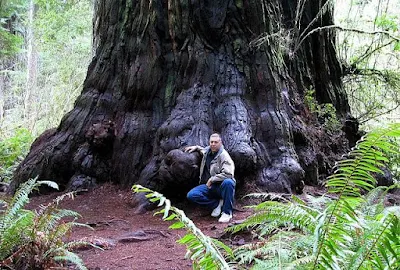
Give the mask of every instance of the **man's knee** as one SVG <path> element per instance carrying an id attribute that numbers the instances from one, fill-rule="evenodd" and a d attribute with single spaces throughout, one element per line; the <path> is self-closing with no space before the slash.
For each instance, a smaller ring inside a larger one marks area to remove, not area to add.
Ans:
<path id="1" fill-rule="evenodd" d="M 224 180 L 221 185 L 224 188 L 234 188 L 236 184 L 234 180 L 229 178 L 228 178 Z"/>
<path id="2" fill-rule="evenodd" d="M 192 190 L 194 189 L 190 190 L 187 194 L 187 199 L 191 201 L 193 201 L 195 197 L 195 192 Z"/>
<path id="3" fill-rule="evenodd" d="M 201 186 L 199 186 L 192 188 L 187 194 L 187 199 L 191 200 L 189 201 L 193 201 L 195 202 L 198 198 L 202 196 L 202 191 Z"/>

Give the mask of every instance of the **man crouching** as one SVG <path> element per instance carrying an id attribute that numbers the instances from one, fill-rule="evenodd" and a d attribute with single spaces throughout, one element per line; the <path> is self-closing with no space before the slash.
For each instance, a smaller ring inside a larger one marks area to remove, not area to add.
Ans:
<path id="1" fill-rule="evenodd" d="M 194 151 L 198 151 L 203 154 L 200 170 L 200 184 L 189 191 L 187 197 L 189 200 L 200 205 L 213 209 L 211 216 L 216 217 L 220 216 L 219 222 L 228 223 L 232 217 L 233 205 L 236 182 L 234 178 L 234 172 L 235 166 L 228 152 L 224 149 L 221 137 L 218 133 L 215 133 L 210 136 L 209 146 L 204 148 L 200 146 L 190 146 L 185 148 L 185 151 L 190 153 Z"/>

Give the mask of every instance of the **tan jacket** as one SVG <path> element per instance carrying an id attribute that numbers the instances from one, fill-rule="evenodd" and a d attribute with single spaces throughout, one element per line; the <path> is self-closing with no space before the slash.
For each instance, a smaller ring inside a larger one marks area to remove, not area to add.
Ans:
<path id="1" fill-rule="evenodd" d="M 211 182 L 214 183 L 221 182 L 228 178 L 229 178 L 235 181 L 234 176 L 234 172 L 235 168 L 234 163 L 229 154 L 222 145 L 217 154 L 211 162 L 210 167 Z M 209 146 L 204 148 L 200 146 L 197 146 L 197 150 L 199 150 L 203 155 L 203 156 L 200 168 L 200 183 L 201 181 L 205 166 L 207 153 L 211 150 Z"/>

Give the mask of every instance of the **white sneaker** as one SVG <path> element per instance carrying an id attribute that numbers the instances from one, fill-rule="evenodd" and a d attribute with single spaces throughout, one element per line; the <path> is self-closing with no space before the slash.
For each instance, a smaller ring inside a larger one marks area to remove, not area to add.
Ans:
<path id="1" fill-rule="evenodd" d="M 218 221 L 222 223 L 228 223 L 232 218 L 232 214 L 230 214 L 222 213 L 222 214 Z"/>
<path id="2" fill-rule="evenodd" d="M 222 198 L 219 202 L 218 206 L 212 211 L 211 215 L 212 217 L 216 217 L 220 216 L 222 209 L 223 202 Z"/>

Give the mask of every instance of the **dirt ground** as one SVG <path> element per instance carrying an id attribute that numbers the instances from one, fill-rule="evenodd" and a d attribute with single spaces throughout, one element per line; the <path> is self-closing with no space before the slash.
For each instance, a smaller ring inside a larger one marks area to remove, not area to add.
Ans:
<path id="1" fill-rule="evenodd" d="M 191 261 L 184 258 L 186 251 L 186 247 L 175 242 L 186 233 L 182 230 L 173 230 L 168 228 L 173 222 L 163 221 L 160 215 L 153 216 L 154 211 L 139 215 L 135 214 L 131 202 L 133 192 L 129 190 L 122 190 L 116 186 L 109 184 L 104 184 L 89 192 L 80 194 L 73 199 L 67 199 L 61 202 L 60 208 L 74 210 L 83 216 L 77 222 L 89 225 L 92 229 L 81 227 L 76 227 L 67 240 L 85 240 L 101 246 L 103 250 L 91 248 L 75 251 L 83 260 L 88 269 L 93 270 L 124 269 L 134 269 L 147 270 L 160 269 L 177 270 L 192 269 Z M 236 202 L 232 223 L 226 224 L 218 223 L 217 219 L 211 217 L 209 212 L 201 208 L 191 205 L 186 201 L 174 205 L 183 210 L 206 235 L 220 239 L 232 247 L 244 244 L 251 240 L 251 236 L 245 234 L 231 235 L 224 232 L 225 227 L 240 222 L 250 215 L 251 211 L 244 207 L 240 202 Z M 46 204 L 62 193 L 55 193 L 31 198 L 28 208 L 35 209 L 41 204 Z M 319 188 L 306 186 L 304 192 L 300 197 L 305 198 L 305 194 L 311 194 L 315 196 L 322 196 L 326 191 Z M 386 198 L 386 205 L 400 204 L 400 189 L 393 194 L 389 194 Z"/>
<path id="2" fill-rule="evenodd" d="M 122 190 L 110 184 L 105 184 L 89 192 L 78 195 L 73 199 L 66 199 L 60 204 L 60 208 L 74 210 L 83 216 L 77 221 L 91 226 L 93 230 L 82 227 L 75 228 L 69 239 L 84 239 L 102 246 L 104 250 L 92 248 L 77 251 L 87 267 L 93 270 L 120 269 L 139 269 L 143 270 L 158 269 L 180 270 L 187 269 L 192 269 L 191 261 L 184 258 L 186 251 L 186 247 L 175 242 L 186 233 L 182 230 L 173 230 L 168 228 L 171 222 L 163 221 L 160 215 L 153 216 L 154 211 L 139 215 L 134 213 L 134 209 L 130 205 L 132 194 L 131 190 Z M 184 210 L 187 216 L 193 220 L 197 226 L 207 235 L 217 238 L 224 234 L 224 229 L 230 224 L 222 224 L 210 216 L 208 211 L 189 205 L 187 202 L 176 206 Z M 52 194 L 32 198 L 28 208 L 35 208 L 39 205 L 49 202 L 59 194 Z M 235 211 L 231 224 L 244 219 L 251 212 L 242 211 Z M 245 239 L 232 239 L 224 240 L 231 244 L 243 244 Z M 235 208 L 244 209 L 237 204 Z"/>

